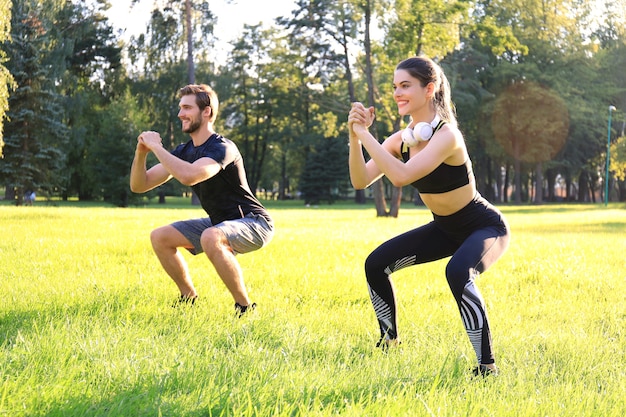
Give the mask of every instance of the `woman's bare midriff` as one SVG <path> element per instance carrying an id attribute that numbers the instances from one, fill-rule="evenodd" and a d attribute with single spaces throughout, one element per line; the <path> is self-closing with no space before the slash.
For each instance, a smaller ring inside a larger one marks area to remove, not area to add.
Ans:
<path id="1" fill-rule="evenodd" d="M 462 187 L 445 193 L 437 194 L 420 194 L 421 199 L 431 212 L 440 216 L 445 216 L 453 214 L 467 205 L 475 196 L 476 192 L 475 184 L 473 181 Z"/>

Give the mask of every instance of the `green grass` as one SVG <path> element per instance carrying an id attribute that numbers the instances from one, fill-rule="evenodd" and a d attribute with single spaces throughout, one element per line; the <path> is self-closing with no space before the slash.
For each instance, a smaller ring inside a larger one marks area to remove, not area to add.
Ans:
<path id="1" fill-rule="evenodd" d="M 239 257 L 252 298 L 260 308 L 240 321 L 232 317 L 233 301 L 205 257 L 185 254 L 202 301 L 192 308 L 173 309 L 169 306 L 177 295 L 175 287 L 162 270 L 149 244 L 149 231 L 158 226 L 202 213 L 179 200 L 175 205 L 128 208 L 82 207 L 78 204 L 37 202 L 35 207 L 0 206 L 0 416 L 580 416 L 626 416 L 626 262 L 626 211 L 624 205 L 589 205 L 502 207 L 513 229 L 510 251 L 477 282 L 488 304 L 500 377 L 483 380 L 472 379 L 469 371 L 475 359 L 444 277 L 445 260 L 403 270 L 393 275 L 398 294 L 400 331 L 404 344 L 385 356 L 373 348 L 377 338 L 377 326 L 366 288 L 362 265 L 367 254 L 384 240 L 430 219 L 428 211 L 405 204 L 398 219 L 376 218 L 374 208 L 348 204 L 305 208 L 299 203 L 269 203 L 278 230 L 272 243 L 262 250 Z"/>

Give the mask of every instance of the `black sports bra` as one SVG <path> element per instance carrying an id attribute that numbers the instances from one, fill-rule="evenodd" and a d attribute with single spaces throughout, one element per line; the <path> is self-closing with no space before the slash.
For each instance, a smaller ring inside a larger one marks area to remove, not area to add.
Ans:
<path id="1" fill-rule="evenodd" d="M 472 175 L 472 167 L 469 158 L 461 165 L 455 166 L 442 163 L 426 176 L 417 180 L 411 184 L 414 187 L 421 193 L 428 194 L 439 194 L 448 192 L 462 187 L 470 183 L 470 178 Z M 402 159 L 406 163 L 409 159 L 409 150 L 407 146 L 402 143 L 401 150 Z"/>

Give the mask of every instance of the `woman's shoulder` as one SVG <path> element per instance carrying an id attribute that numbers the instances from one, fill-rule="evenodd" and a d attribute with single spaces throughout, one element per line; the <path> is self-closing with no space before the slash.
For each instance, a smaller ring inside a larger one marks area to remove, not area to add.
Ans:
<path id="1" fill-rule="evenodd" d="M 456 145 L 460 145 L 465 148 L 465 139 L 463 134 L 459 128 L 454 124 L 449 123 L 445 123 L 438 132 L 440 132 L 442 136 L 446 136 L 448 140 L 449 140 Z"/>
<path id="2" fill-rule="evenodd" d="M 447 124 L 447 129 L 446 133 L 449 138 L 450 144 L 453 150 L 449 158 L 445 162 L 452 165 L 459 165 L 465 163 L 469 158 L 469 156 L 464 136 L 460 129 L 455 125 Z"/>

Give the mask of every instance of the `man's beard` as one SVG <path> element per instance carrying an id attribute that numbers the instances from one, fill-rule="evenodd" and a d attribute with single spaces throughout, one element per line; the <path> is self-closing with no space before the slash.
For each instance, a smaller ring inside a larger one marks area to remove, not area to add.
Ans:
<path id="1" fill-rule="evenodd" d="M 190 134 L 193 133 L 198 130 L 201 126 L 201 121 L 195 120 L 191 120 L 189 126 L 185 129 L 186 128 L 182 128 L 182 132 Z"/>

